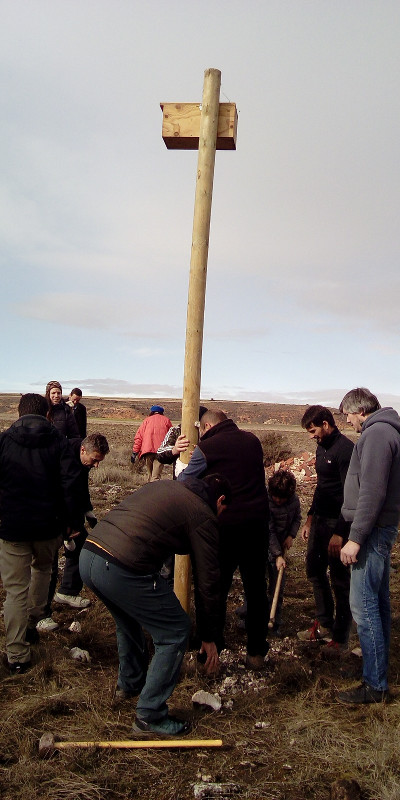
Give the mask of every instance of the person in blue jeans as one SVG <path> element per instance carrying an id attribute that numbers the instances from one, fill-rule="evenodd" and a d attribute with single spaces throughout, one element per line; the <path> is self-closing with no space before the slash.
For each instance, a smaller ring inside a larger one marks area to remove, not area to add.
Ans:
<path id="1" fill-rule="evenodd" d="M 123 700 L 138 696 L 133 733 L 158 734 L 165 736 L 182 736 L 190 731 L 190 723 L 169 715 L 167 701 L 176 686 L 190 630 L 190 619 L 180 604 L 169 581 L 161 576 L 160 570 L 167 557 L 173 553 L 190 554 L 193 571 L 198 635 L 202 642 L 200 652 L 204 656 L 206 673 L 216 672 L 219 663 L 217 634 L 220 629 L 221 600 L 219 556 L 219 531 L 217 517 L 230 501 L 231 488 L 228 481 L 220 475 L 210 475 L 204 480 L 193 479 L 184 485 L 175 481 L 150 482 L 124 499 L 89 534 L 80 556 L 80 570 L 83 581 L 105 604 L 115 619 L 119 660 L 119 671 L 115 698 Z M 143 628 L 152 636 L 155 652 L 150 664 Z"/>
<path id="2" fill-rule="evenodd" d="M 356 388 L 347 393 L 341 402 L 340 411 L 347 415 L 347 421 L 361 435 L 354 448 L 345 483 L 342 513 L 345 520 L 351 522 L 349 539 L 341 551 L 342 563 L 351 565 L 350 607 L 357 626 L 363 658 L 363 680 L 360 686 L 338 693 L 339 702 L 357 704 L 380 702 L 388 700 L 388 676 L 390 633 L 390 600 L 389 583 L 391 550 L 397 537 L 400 512 L 400 417 L 394 409 L 381 407 L 375 395 L 365 388 Z"/>

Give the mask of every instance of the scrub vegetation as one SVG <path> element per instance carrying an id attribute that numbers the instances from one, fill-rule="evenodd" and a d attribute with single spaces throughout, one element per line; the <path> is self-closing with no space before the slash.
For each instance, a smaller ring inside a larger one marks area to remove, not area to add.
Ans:
<path id="1" fill-rule="evenodd" d="M 39 643 L 32 648 L 33 668 L 26 674 L 11 678 L 2 659 L 0 666 L 0 796 L 5 800 L 186 800 L 194 797 L 194 785 L 210 785 L 209 797 L 215 797 L 211 784 L 221 784 L 221 798 L 234 796 L 256 800 L 329 800 L 330 786 L 338 777 L 357 780 L 365 800 L 397 800 L 400 796 L 400 763 L 397 755 L 400 720 L 399 690 L 400 645 L 399 547 L 394 547 L 392 583 L 393 631 L 390 677 L 393 699 L 390 704 L 355 708 L 339 705 L 335 699 L 336 691 L 361 679 L 361 659 L 349 652 L 339 660 L 323 659 L 320 645 L 304 645 L 297 640 L 295 631 L 309 626 L 313 613 L 313 595 L 305 577 L 304 546 L 298 537 L 290 554 L 283 615 L 283 639 L 271 638 L 267 668 L 263 674 L 244 670 L 245 634 L 239 628 L 235 608 L 244 601 L 240 578 L 236 575 L 229 603 L 227 638 L 228 649 L 223 651 L 221 674 L 215 679 L 205 677 L 193 651 L 187 651 L 180 682 L 170 701 L 170 708 L 193 719 L 193 738 L 223 738 L 224 748 L 209 750 L 130 750 L 70 749 L 55 753 L 48 761 L 38 759 L 38 740 L 44 732 L 52 732 L 58 740 L 116 740 L 129 738 L 135 704 L 132 700 L 112 709 L 118 662 L 113 621 L 104 606 L 92 595 L 90 608 L 78 612 L 63 606 L 54 606 L 53 618 L 61 625 L 57 631 L 42 635 Z M 152 401 L 87 400 L 90 433 L 98 429 L 107 436 L 112 450 L 91 478 L 91 493 L 95 514 L 100 518 L 117 502 L 144 482 L 144 472 L 129 463 L 133 435 Z M 218 403 L 241 425 L 254 430 L 265 442 L 266 463 L 315 448 L 298 425 L 304 408 L 243 403 Z M 221 695 L 222 709 L 214 713 L 193 707 L 191 697 L 199 688 Z M 16 417 L 17 397 L 5 396 L 0 404 L 0 427 L 7 427 Z M 298 486 L 304 518 L 314 489 L 308 482 Z M 76 646 L 90 652 L 90 664 L 72 660 L 69 650 Z M 179 403 L 162 402 L 173 421 L 179 420 Z M 70 632 L 69 627 L 74 620 L 81 624 L 81 632 Z M 0 644 L 4 652 L 4 628 L 0 621 Z M 166 467 L 162 478 L 172 479 L 171 467 Z M 354 632 L 351 646 L 359 644 Z"/>

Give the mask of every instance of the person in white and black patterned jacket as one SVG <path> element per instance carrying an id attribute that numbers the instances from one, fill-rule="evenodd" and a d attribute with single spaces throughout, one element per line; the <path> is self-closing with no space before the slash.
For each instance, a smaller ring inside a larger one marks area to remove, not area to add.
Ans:
<path id="1" fill-rule="evenodd" d="M 175 480 L 177 476 L 186 466 L 179 459 L 179 465 L 177 464 L 180 454 L 186 450 L 189 445 L 189 439 L 181 433 L 181 425 L 179 424 L 169 429 L 164 439 L 156 453 L 158 461 L 163 464 L 173 464 L 173 479 Z M 199 411 L 199 422 L 203 415 L 207 410 L 205 406 L 200 406 Z"/>

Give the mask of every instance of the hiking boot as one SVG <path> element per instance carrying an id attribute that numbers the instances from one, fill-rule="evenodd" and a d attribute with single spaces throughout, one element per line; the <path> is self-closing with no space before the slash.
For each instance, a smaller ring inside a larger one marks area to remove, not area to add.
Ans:
<path id="1" fill-rule="evenodd" d="M 312 642 L 321 641 L 326 643 L 332 641 L 332 632 L 330 629 L 320 625 L 319 621 L 316 619 L 312 625 L 308 630 L 299 631 L 297 634 L 297 638 L 301 641 L 306 642 Z"/>
<path id="2" fill-rule="evenodd" d="M 54 600 L 56 603 L 68 605 L 73 608 L 80 609 L 86 608 L 89 606 L 91 601 L 89 599 L 81 597 L 80 595 L 68 595 L 60 593 L 56 593 L 54 596 Z"/>
<path id="3" fill-rule="evenodd" d="M 191 725 L 189 721 L 182 721 L 172 716 L 168 716 L 164 719 L 147 722 L 136 716 L 135 721 L 132 727 L 133 733 L 138 734 L 153 735 L 155 734 L 164 737 L 179 737 L 187 735 L 191 729 Z"/>
<path id="4" fill-rule="evenodd" d="M 25 641 L 31 645 L 36 644 L 39 642 L 40 638 L 39 634 L 36 628 L 37 627 L 27 627 L 26 633 L 25 636 Z"/>
<path id="5" fill-rule="evenodd" d="M 259 671 L 263 670 L 266 666 L 265 657 L 262 655 L 254 655 L 254 656 L 247 654 L 245 664 L 246 669 L 255 671 Z"/>
<path id="6" fill-rule="evenodd" d="M 40 632 L 50 632 L 55 630 L 59 628 L 59 624 L 50 617 L 47 617 L 40 620 L 39 621 L 36 626 L 36 630 Z"/>
<path id="7" fill-rule="evenodd" d="M 348 648 L 346 644 L 337 642 L 333 639 L 326 644 L 322 646 L 320 651 L 323 658 L 327 660 L 332 660 L 339 659 L 344 653 L 348 652 Z"/>
<path id="8" fill-rule="evenodd" d="M 340 703 L 349 704 L 367 704 L 388 702 L 389 698 L 389 690 L 376 690 L 363 681 L 360 685 L 346 691 L 341 692 L 337 694 L 337 699 Z"/>
<path id="9" fill-rule="evenodd" d="M 22 674 L 29 670 L 32 666 L 31 661 L 26 662 L 9 662 L 8 665 L 11 676 Z"/>

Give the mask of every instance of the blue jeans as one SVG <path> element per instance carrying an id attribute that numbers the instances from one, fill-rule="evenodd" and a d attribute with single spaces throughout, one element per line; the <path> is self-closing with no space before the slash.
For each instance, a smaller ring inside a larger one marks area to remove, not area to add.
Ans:
<path id="1" fill-rule="evenodd" d="M 390 554 L 398 532 L 395 526 L 387 527 L 374 527 L 370 535 L 359 551 L 357 563 L 352 566 L 350 593 L 350 604 L 352 613 L 357 626 L 363 657 L 363 678 L 368 685 L 377 690 L 388 690 L 387 678 L 390 640 L 390 599 L 389 588 Z"/>
<path id="2" fill-rule="evenodd" d="M 119 659 L 118 687 L 134 694 L 139 694 L 136 711 L 139 718 L 148 722 L 166 718 L 168 714 L 167 700 L 176 686 L 190 630 L 190 619 L 182 608 L 169 583 L 159 575 L 137 575 L 84 548 L 80 556 L 80 570 L 83 581 L 102 601 L 110 611 L 115 621 Z M 150 666 L 143 628 L 152 636 L 155 652 Z"/>

